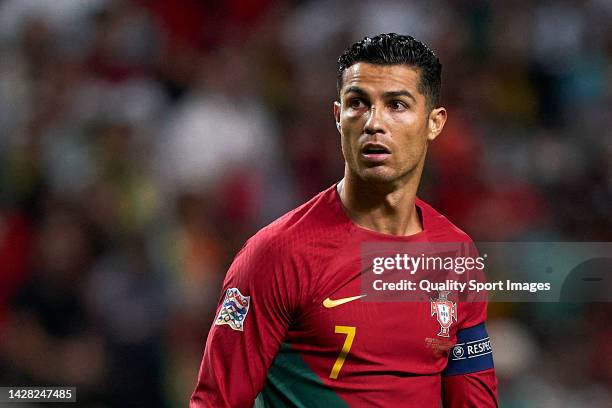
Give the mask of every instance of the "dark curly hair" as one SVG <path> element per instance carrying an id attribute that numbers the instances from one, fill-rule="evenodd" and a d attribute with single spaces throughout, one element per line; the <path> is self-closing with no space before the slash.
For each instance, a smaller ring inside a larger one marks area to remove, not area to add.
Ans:
<path id="1" fill-rule="evenodd" d="M 343 74 L 346 69 L 359 62 L 364 62 L 381 65 L 389 65 L 406 64 L 414 67 L 419 70 L 421 78 L 419 86 L 419 90 L 426 98 L 430 109 L 439 106 L 442 67 L 435 53 L 423 43 L 410 36 L 393 33 L 376 35 L 371 38 L 367 37 L 355 43 L 345 50 L 338 60 L 337 85 L 339 95 L 343 82 Z"/>

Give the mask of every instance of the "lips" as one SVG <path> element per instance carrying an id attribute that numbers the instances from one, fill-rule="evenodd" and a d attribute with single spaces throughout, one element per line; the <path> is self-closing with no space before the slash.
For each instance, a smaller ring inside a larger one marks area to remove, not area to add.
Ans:
<path id="1" fill-rule="evenodd" d="M 361 150 L 361 155 L 365 161 L 373 163 L 379 163 L 384 162 L 392 154 L 389 148 L 383 144 L 374 142 L 369 142 L 364 144 Z"/>

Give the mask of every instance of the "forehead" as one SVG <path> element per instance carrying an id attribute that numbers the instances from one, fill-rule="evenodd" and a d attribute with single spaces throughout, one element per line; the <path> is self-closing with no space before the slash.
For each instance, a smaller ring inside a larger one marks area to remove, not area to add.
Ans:
<path id="1" fill-rule="evenodd" d="M 356 86 L 370 93 L 406 90 L 416 95 L 417 94 L 423 96 L 419 91 L 420 77 L 420 70 L 412 66 L 406 64 L 390 65 L 380 65 L 363 62 L 359 62 L 351 66 L 344 71 L 341 93 L 344 93 L 347 87 Z"/>

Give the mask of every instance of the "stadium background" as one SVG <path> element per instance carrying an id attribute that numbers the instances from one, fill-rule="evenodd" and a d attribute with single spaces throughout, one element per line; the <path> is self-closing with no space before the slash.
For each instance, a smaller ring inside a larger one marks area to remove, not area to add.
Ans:
<path id="1" fill-rule="evenodd" d="M 432 148 L 420 194 L 478 241 L 612 241 L 612 4 L 609 0 L 523 1 L 448 0 L 408 1 L 134 0 L 0 0 L 0 385 L 72 384 L 78 386 L 80 406 L 184 407 L 194 385 L 205 337 L 212 320 L 220 284 L 230 260 L 245 239 L 266 223 L 340 179 L 343 167 L 330 105 L 335 96 L 336 59 L 345 46 L 367 34 L 393 31 L 412 34 L 430 44 L 444 63 L 443 101 L 450 114 L 446 129 Z M 612 407 L 612 359 L 610 305 L 526 304 L 491 304 L 490 325 L 503 407 Z"/>

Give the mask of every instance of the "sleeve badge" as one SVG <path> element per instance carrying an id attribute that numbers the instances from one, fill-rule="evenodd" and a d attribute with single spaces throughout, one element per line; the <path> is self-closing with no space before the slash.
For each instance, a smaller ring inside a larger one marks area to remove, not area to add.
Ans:
<path id="1" fill-rule="evenodd" d="M 226 292 L 223 302 L 215 322 L 216 325 L 229 325 L 233 330 L 240 331 L 244 331 L 244 324 L 250 305 L 250 296 L 246 296 L 242 295 L 238 288 L 229 288 Z"/>

